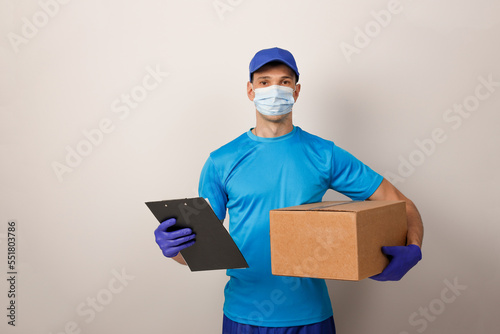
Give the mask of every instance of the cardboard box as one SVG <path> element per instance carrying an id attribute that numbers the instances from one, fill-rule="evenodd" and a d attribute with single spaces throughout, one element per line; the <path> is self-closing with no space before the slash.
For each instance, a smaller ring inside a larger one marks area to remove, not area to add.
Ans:
<path id="1" fill-rule="evenodd" d="M 357 281 L 380 273 L 387 265 L 389 261 L 381 251 L 381 246 L 392 246 L 405 245 L 407 230 L 406 209 L 404 201 L 328 201 L 278 209 L 270 211 L 270 229 L 272 273 L 276 275 L 287 276 L 308 277 Z"/>

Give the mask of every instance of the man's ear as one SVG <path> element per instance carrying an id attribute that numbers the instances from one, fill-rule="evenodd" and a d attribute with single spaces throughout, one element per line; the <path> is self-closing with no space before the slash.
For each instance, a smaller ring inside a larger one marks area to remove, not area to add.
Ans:
<path id="1" fill-rule="evenodd" d="M 255 97 L 255 92 L 253 90 L 253 84 L 249 81 L 247 84 L 247 95 L 251 102 L 252 101 L 253 101 Z"/>
<path id="2" fill-rule="evenodd" d="M 301 86 L 300 84 L 296 84 L 296 87 L 294 92 L 293 95 L 295 102 L 297 101 L 298 97 L 300 92 Z"/>

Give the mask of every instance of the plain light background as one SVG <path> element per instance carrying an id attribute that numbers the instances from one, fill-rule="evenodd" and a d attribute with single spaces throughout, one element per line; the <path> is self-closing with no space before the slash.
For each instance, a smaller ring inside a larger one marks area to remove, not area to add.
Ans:
<path id="1" fill-rule="evenodd" d="M 367 279 L 360 282 L 328 281 L 338 333 L 410 334 L 415 333 L 496 333 L 499 327 L 499 209 L 497 195 L 499 186 L 500 102 L 500 3 L 493 0 L 427 1 L 266 1 L 262 0 L 128 1 L 0 1 L 0 259 L 3 278 L 7 271 L 7 221 L 17 221 L 17 327 L 7 325 L 7 279 L 0 282 L 1 333 L 221 333 L 223 289 L 227 279 L 224 271 L 194 273 L 162 256 L 152 233 L 158 224 L 143 202 L 147 201 L 196 196 L 199 174 L 208 154 L 255 125 L 255 108 L 245 95 L 249 60 L 260 49 L 278 46 L 290 50 L 298 61 L 302 91 L 294 109 L 294 123 L 307 131 L 333 141 L 386 177 L 399 176 L 393 183 L 417 204 L 425 224 L 423 259 L 402 281 L 382 283 Z M 59 179 L 52 165 L 64 163 L 69 150 L 78 148 L 87 154 Z M 150 92 L 140 88 L 149 69 L 166 73 Z M 106 119 L 111 130 L 89 147 L 84 132 L 91 133 Z M 487 98 L 474 98 L 481 78 L 493 81 Z M 125 116 L 121 97 L 133 93 L 140 100 Z M 381 24 L 374 19 L 390 6 L 399 9 Z M 471 111 L 460 115 L 446 110 L 467 102 Z M 440 142 L 429 143 L 434 129 L 440 129 Z M 348 57 L 341 49 L 348 44 L 358 49 Z M 128 275 L 121 286 L 115 279 L 116 271 Z M 329 190 L 324 200 L 345 198 Z M 461 287 L 454 292 L 448 288 L 451 283 Z M 366 28 L 372 37 L 359 37 Z M 426 143 L 425 151 L 416 143 Z"/>

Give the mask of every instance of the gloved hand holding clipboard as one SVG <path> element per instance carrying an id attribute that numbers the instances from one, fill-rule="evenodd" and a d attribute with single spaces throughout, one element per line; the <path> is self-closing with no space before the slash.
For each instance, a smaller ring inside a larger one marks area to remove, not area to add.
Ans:
<path id="1" fill-rule="evenodd" d="M 191 246 L 180 251 L 191 271 L 196 271 L 222 269 L 248 268 L 248 265 L 237 246 L 212 209 L 205 199 L 199 197 L 191 198 L 159 201 L 153 202 L 146 202 L 146 204 L 160 223 L 170 218 L 176 218 L 176 224 L 167 230 L 172 231 L 183 228 L 190 228 L 196 235 L 196 242 Z"/>

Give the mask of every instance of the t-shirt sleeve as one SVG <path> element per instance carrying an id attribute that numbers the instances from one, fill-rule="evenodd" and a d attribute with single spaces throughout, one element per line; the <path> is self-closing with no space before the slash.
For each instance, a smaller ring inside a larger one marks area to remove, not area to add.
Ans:
<path id="1" fill-rule="evenodd" d="M 365 200 L 372 195 L 381 183 L 383 179 L 381 175 L 377 173 L 368 166 L 363 163 L 351 154 L 343 149 L 333 144 L 331 177 L 330 182 L 330 187 L 334 190 L 339 192 L 354 200 Z"/>
<path id="2" fill-rule="evenodd" d="M 198 192 L 200 197 L 207 198 L 209 201 L 212 208 L 219 219 L 222 220 L 225 218 L 226 214 L 227 195 L 223 187 L 220 176 L 217 170 L 211 157 L 209 157 L 206 162 L 202 170 L 200 178 Z"/>

